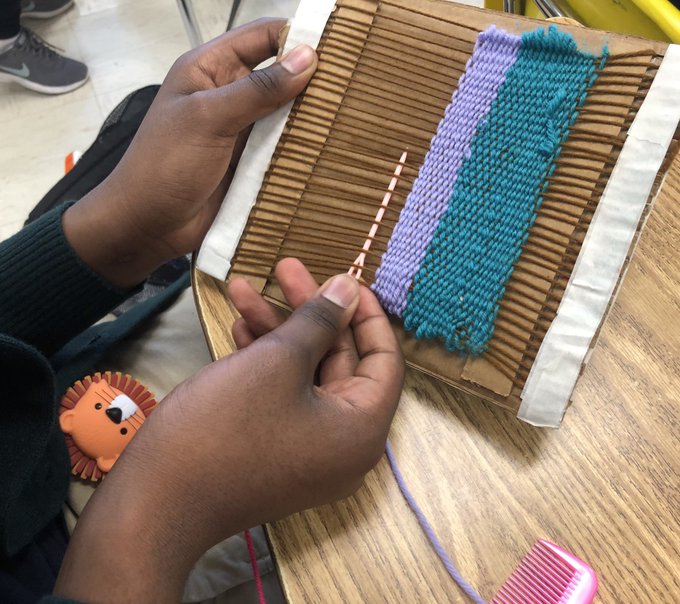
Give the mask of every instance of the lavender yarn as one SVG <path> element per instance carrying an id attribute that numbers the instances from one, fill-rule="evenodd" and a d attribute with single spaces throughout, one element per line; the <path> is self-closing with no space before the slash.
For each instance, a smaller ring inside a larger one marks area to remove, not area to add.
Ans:
<path id="1" fill-rule="evenodd" d="M 418 505 L 412 494 L 409 490 L 398 466 L 389 441 L 389 439 L 386 444 L 386 452 L 391 468 L 401 492 L 410 507 L 416 516 L 427 537 L 436 553 L 441 560 L 449 574 L 468 597 L 471 600 L 477 604 L 486 604 L 477 592 L 462 576 L 448 555 L 435 533 L 424 513 Z"/>

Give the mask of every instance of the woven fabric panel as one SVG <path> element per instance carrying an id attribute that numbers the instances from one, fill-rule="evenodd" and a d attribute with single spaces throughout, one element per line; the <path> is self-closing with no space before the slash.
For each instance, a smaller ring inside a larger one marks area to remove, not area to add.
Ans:
<path id="1" fill-rule="evenodd" d="M 457 146 L 437 145 L 444 150 L 432 155 L 431 169 L 422 169 L 413 190 L 419 193 L 418 210 L 406 215 L 396 248 L 415 247 L 418 255 L 425 241 L 426 252 L 418 266 L 402 315 L 405 327 L 421 338 L 442 340 L 448 349 L 473 354 L 482 354 L 493 334 L 499 302 L 540 204 L 542 190 L 554 167 L 560 148 L 595 77 L 598 61 L 593 55 L 579 51 L 572 37 L 554 27 L 523 33 L 516 59 L 508 61 L 504 45 L 481 47 L 480 53 L 500 56 L 498 62 L 508 65 L 499 78 L 474 78 L 488 86 L 461 86 L 461 97 L 466 103 L 452 103 L 453 111 L 441 121 L 439 133 L 455 130 L 445 138 L 459 141 L 467 136 L 470 141 Z M 489 88 L 494 91 L 487 111 L 477 109 L 480 116 L 473 128 L 466 127 L 467 105 L 484 106 L 490 97 Z M 455 174 L 445 211 L 441 212 L 442 171 Z M 409 290 L 412 282 L 395 270 L 402 289 Z M 382 295 L 381 300 L 392 313 L 400 314 L 401 304 L 388 305 Z M 381 265 L 380 273 L 389 273 L 392 265 Z M 487 34 L 498 36 L 503 33 L 487 29 Z M 491 57 L 481 65 L 496 65 Z M 426 231 L 436 222 L 433 234 Z M 439 193 L 428 196 L 427 191 Z"/>

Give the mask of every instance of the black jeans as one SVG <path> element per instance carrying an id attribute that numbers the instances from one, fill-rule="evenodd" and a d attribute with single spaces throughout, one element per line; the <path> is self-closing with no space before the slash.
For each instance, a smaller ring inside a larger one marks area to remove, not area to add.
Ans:
<path id="1" fill-rule="evenodd" d="M 52 593 L 66 549 L 68 542 L 68 533 L 63 516 L 59 514 L 47 527 L 38 534 L 32 542 L 9 560 L 0 560 L 0 602 L 15 604 L 33 604 L 44 596 Z"/>
<path id="2" fill-rule="evenodd" d="M 18 34 L 20 29 L 21 0 L 0 0 L 0 40 L 12 38 Z"/>

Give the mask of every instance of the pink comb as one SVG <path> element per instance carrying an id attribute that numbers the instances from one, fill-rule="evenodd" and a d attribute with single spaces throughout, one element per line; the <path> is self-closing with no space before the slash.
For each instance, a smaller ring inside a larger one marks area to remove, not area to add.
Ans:
<path id="1" fill-rule="evenodd" d="M 507 580 L 490 604 L 590 604 L 595 596 L 598 584 L 596 575 L 592 568 L 576 557 L 557 546 L 545 540 L 538 540 L 522 560 L 516 570 Z"/>

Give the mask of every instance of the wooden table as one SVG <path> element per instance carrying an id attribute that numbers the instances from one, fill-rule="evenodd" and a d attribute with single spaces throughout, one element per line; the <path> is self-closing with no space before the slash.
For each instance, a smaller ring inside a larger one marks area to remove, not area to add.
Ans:
<path id="1" fill-rule="evenodd" d="M 399 463 L 412 491 L 464 576 L 490 599 L 538 537 L 550 538 L 595 567 L 600 580 L 598 603 L 680 603 L 680 263 L 680 159 L 675 159 L 648 221 L 622 287 L 560 430 L 540 430 L 522 423 L 505 411 L 461 393 L 410 370 L 390 438 Z M 437 558 L 400 493 L 384 458 L 355 496 L 339 503 L 301 513 L 267 527 L 284 589 L 290 602 L 421 603 L 465 601 Z M 233 351 L 229 329 L 233 316 L 224 297 L 224 285 L 197 271 L 194 276 L 197 302 L 213 357 L 221 357 Z"/>

